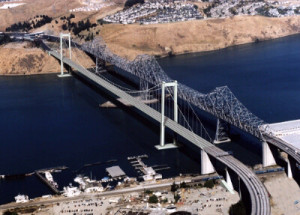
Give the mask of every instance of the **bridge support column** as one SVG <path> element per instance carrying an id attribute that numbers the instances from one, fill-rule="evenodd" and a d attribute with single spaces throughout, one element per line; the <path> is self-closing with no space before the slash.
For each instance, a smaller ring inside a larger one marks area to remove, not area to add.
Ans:
<path id="1" fill-rule="evenodd" d="M 208 155 L 205 151 L 201 149 L 201 173 L 202 175 L 214 173 L 215 171 L 215 170 L 211 161 Z"/>
<path id="2" fill-rule="evenodd" d="M 96 56 L 95 64 L 96 68 L 95 69 L 96 74 L 100 74 L 101 73 L 106 72 L 105 67 L 105 62 L 97 57 Z"/>
<path id="3" fill-rule="evenodd" d="M 174 87 L 174 121 L 177 122 L 178 122 L 178 115 L 177 96 L 177 81 L 173 81 L 175 82 L 168 83 L 162 82 L 162 87 L 161 106 L 161 117 L 160 136 L 160 145 L 156 145 L 155 147 L 159 150 L 166 149 L 177 148 L 176 141 L 175 137 L 173 143 L 165 144 L 165 118 L 166 120 L 165 113 L 165 88 L 168 87 Z"/>
<path id="4" fill-rule="evenodd" d="M 293 174 L 291 162 L 289 158 L 287 160 L 287 177 L 289 178 L 293 178 Z"/>
<path id="5" fill-rule="evenodd" d="M 230 175 L 227 169 L 225 170 L 226 174 L 226 182 L 228 186 L 228 188 L 232 189 L 230 190 L 234 190 L 234 189 Z"/>
<path id="6" fill-rule="evenodd" d="M 228 137 L 229 135 L 229 131 L 230 125 L 226 122 L 220 119 L 217 120 L 216 136 L 215 134 L 214 144 L 217 144 L 226 142 L 230 142 L 232 140 Z"/>
<path id="7" fill-rule="evenodd" d="M 268 143 L 265 141 L 263 141 L 262 144 L 263 149 L 262 150 L 263 163 L 263 167 L 266 167 L 276 165 L 276 162 L 273 154 Z"/>
<path id="8" fill-rule="evenodd" d="M 221 184 L 222 184 L 224 188 L 232 194 L 236 193 L 234 191 L 234 189 L 231 177 L 229 172 L 227 168 L 225 170 L 225 180 L 223 179 L 221 180 Z"/>
<path id="9" fill-rule="evenodd" d="M 61 68 L 61 74 L 57 76 L 60 77 L 68 77 L 72 76 L 68 73 L 64 73 L 63 60 L 63 37 L 68 37 L 69 43 L 69 56 L 70 60 L 72 56 L 71 53 L 71 38 L 70 34 L 71 33 L 67 34 L 60 33 L 60 52 Z"/>

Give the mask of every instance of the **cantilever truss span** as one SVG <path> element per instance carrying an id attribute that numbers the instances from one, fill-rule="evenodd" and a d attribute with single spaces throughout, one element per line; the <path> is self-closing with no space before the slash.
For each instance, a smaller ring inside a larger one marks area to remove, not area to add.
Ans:
<path id="1" fill-rule="evenodd" d="M 178 83 L 178 97 L 211 114 L 218 118 L 223 120 L 261 139 L 261 135 L 258 127 L 265 122 L 249 111 L 235 96 L 227 86 L 219 87 L 206 94 L 201 93 L 185 85 Z M 91 42 L 86 43 L 81 46 L 81 49 L 101 59 L 114 65 L 119 68 L 132 74 L 154 85 L 161 83 L 162 81 L 169 82 L 173 81 L 163 70 L 153 56 L 141 55 L 131 62 L 112 53 L 101 39 L 98 39 Z"/>

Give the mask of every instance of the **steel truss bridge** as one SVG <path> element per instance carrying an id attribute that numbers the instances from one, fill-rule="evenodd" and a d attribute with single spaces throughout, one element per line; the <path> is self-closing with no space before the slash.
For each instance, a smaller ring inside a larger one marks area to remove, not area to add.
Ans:
<path id="1" fill-rule="evenodd" d="M 222 120 L 256 137 L 260 140 L 273 145 L 282 151 L 286 152 L 296 163 L 298 166 L 299 174 L 300 176 L 300 154 L 295 147 L 273 136 L 270 136 L 266 131 L 262 131 L 258 128 L 266 123 L 248 110 L 235 96 L 227 86 L 218 87 L 209 93 L 205 94 L 199 92 L 185 85 L 178 83 L 178 97 L 192 104 L 202 110 L 211 114 L 217 118 Z M 163 70 L 153 56 L 143 55 L 137 56 L 134 61 L 129 61 L 114 54 L 107 48 L 103 40 L 99 39 L 83 44 L 80 48 L 86 52 L 91 54 L 122 69 L 123 70 L 138 77 L 143 80 L 155 85 L 164 82 L 171 82 L 173 81 Z"/>
<path id="2" fill-rule="evenodd" d="M 228 123 L 261 139 L 261 136 L 258 126 L 265 124 L 264 121 L 259 118 L 249 111 L 235 96 L 227 86 L 219 87 L 207 94 L 201 93 L 183 84 L 178 83 L 178 97 L 192 104 L 202 110 L 211 114 L 217 118 L 223 120 Z M 163 70 L 153 56 L 145 55 L 140 55 L 132 62 L 114 54 L 108 49 L 103 41 L 97 38 L 96 40 L 80 45 L 76 43 L 72 42 L 72 44 L 86 52 L 131 74 L 153 85 L 161 84 L 163 81 L 167 83 L 173 81 Z M 43 38 L 48 40 L 59 41 L 59 37 L 44 35 Z"/>
<path id="3" fill-rule="evenodd" d="M 217 147 L 194 132 L 189 127 L 187 128 L 170 118 L 166 117 L 165 126 L 193 144 L 213 158 L 223 164 L 237 175 L 246 188 L 250 198 L 250 203 L 251 215 L 270 215 L 270 204 L 268 194 L 264 186 L 253 172 L 243 164 L 232 156 Z M 67 65 L 80 75 L 90 80 L 116 96 L 120 99 L 125 101 L 140 111 L 154 120 L 154 121 L 161 122 L 161 113 L 151 106 L 146 104 L 136 97 L 130 95 L 130 93 L 125 91 L 100 75 L 92 72 L 68 58 L 63 57 L 63 63 Z M 59 60 L 61 60 L 61 56 L 57 52 L 50 49 L 47 45 L 43 43 L 43 48 L 47 50 L 48 53 Z M 180 96 L 184 96 L 185 89 L 192 94 L 197 92 L 181 84 L 178 92 Z M 208 100 L 212 99 L 210 104 L 217 106 L 215 103 L 217 98 L 218 92 L 213 96 Z M 155 76 L 151 79 L 147 79 L 154 84 L 160 80 L 168 81 L 170 79 L 162 79 L 156 80 Z M 139 68 L 138 66 L 135 70 L 137 72 Z M 207 96 L 200 94 L 204 96 L 203 99 Z M 209 105 L 207 102 L 207 108 Z M 107 61 L 112 63 L 112 61 Z"/>

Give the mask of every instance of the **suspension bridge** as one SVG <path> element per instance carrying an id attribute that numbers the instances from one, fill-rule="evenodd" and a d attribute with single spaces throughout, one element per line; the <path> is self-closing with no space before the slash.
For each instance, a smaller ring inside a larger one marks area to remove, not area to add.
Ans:
<path id="1" fill-rule="evenodd" d="M 121 101 L 126 101 L 126 105 L 130 105 L 160 124 L 161 133 L 160 144 L 156 146 L 159 149 L 176 147 L 176 137 L 172 144 L 165 144 L 165 137 L 164 130 L 167 128 L 176 134 L 198 147 L 201 153 L 201 174 L 208 174 L 216 171 L 213 164 L 212 160 L 221 163 L 224 167 L 224 174 L 227 186 L 231 189 L 239 190 L 248 210 L 249 214 L 256 215 L 270 215 L 270 204 L 268 194 L 264 186 L 253 172 L 243 164 L 228 153 L 211 144 L 212 140 L 193 109 L 192 105 L 196 105 L 184 94 L 188 91 L 196 96 L 196 92 L 181 84 L 169 79 L 158 78 L 153 74 L 148 81 L 153 86 L 140 90 L 136 90 L 119 85 L 111 81 L 102 73 L 97 70 L 91 71 L 83 67 L 78 60 L 74 59 L 70 51 L 69 58 L 63 56 L 62 45 L 60 47 L 60 53 L 52 49 L 45 43 L 40 41 L 43 48 L 52 56 L 61 61 L 61 63 L 73 69 L 74 72 L 109 92 Z M 210 104 L 217 106 L 218 100 L 213 100 L 218 98 L 220 94 L 216 92 L 214 96 L 209 96 Z M 84 50 L 87 49 L 70 42 L 69 37 L 69 50 L 73 44 L 78 48 Z M 65 75 L 62 68 L 60 77 Z M 65 41 L 59 37 L 61 44 Z M 134 71 L 138 71 L 140 69 L 135 67 Z M 237 99 L 232 96 L 231 100 Z M 195 97 L 194 101 L 200 98 Z M 143 72 L 146 68 L 141 68 Z M 224 111 L 224 120 L 226 115 Z M 202 94 L 204 99 L 206 96 Z M 145 75 L 144 80 L 147 80 Z M 62 37 L 67 35 L 61 35 Z"/>
<path id="2" fill-rule="evenodd" d="M 189 107 L 193 106 L 211 114 L 217 118 L 216 134 L 214 140 L 215 143 L 224 142 L 228 141 L 229 130 L 230 124 L 258 138 L 262 143 L 262 163 L 264 167 L 272 166 L 279 162 L 280 156 L 278 151 L 282 151 L 288 154 L 288 159 L 286 162 L 286 169 L 292 171 L 287 171 L 289 178 L 295 178 L 298 184 L 300 184 L 300 154 L 294 146 L 269 134 L 266 130 L 262 129 L 266 123 L 248 110 L 234 95 L 227 86 L 218 87 L 209 93 L 205 94 L 199 92 L 185 85 L 178 83 L 177 87 L 178 101 Z M 73 42 L 69 43 L 91 55 L 105 63 L 109 63 L 122 70 L 139 78 L 141 89 L 148 89 L 149 86 L 155 86 L 164 82 L 169 83 L 175 81 L 169 78 L 157 62 L 154 57 L 145 55 L 138 56 L 134 61 L 129 61 L 114 54 L 109 50 L 101 39 L 98 39 L 81 45 Z M 187 120 L 194 131 L 198 131 L 199 127 L 197 122 Z M 59 41 L 60 37 L 45 35 L 42 38 L 52 41 Z M 182 122 L 183 119 L 179 117 L 179 122 Z M 193 117 L 198 117 L 194 112 Z M 184 112 L 188 108 L 183 108 Z M 67 43 L 68 39 L 63 42 Z M 187 118 L 189 119 L 189 114 Z"/>
<path id="3" fill-rule="evenodd" d="M 202 173 L 208 173 L 214 171 L 213 165 L 210 161 L 211 157 L 226 165 L 226 181 L 231 185 L 232 171 L 242 180 L 248 191 L 251 201 L 251 214 L 270 214 L 269 203 L 265 189 L 253 173 L 242 164 L 227 153 L 223 151 L 211 144 L 212 141 L 192 107 L 196 107 L 211 114 L 217 118 L 217 128 L 214 140 L 216 143 L 228 140 L 228 127 L 232 125 L 258 138 L 262 141 L 262 161 L 264 167 L 274 165 L 278 160 L 279 151 L 287 152 L 288 156 L 286 163 L 286 167 L 289 177 L 299 178 L 300 170 L 300 154 L 295 147 L 282 140 L 270 135 L 266 129 L 266 123 L 248 110 L 234 95 L 227 86 L 219 87 L 206 94 L 201 93 L 182 84 L 176 83 L 164 73 L 162 69 L 153 57 L 144 55 L 139 56 L 133 61 L 129 61 L 118 56 L 110 52 L 103 41 L 99 39 L 80 45 L 72 41 L 68 35 L 61 35 L 62 37 L 58 37 L 47 35 L 40 35 L 38 40 L 34 39 L 35 35 L 32 33 L 30 40 L 39 43 L 41 47 L 54 57 L 61 61 L 61 65 L 65 64 L 72 68 L 80 75 L 87 78 L 117 96 L 119 101 L 136 108 L 153 119 L 161 124 L 161 141 L 157 148 L 174 147 L 174 144 L 164 144 L 164 130 L 166 126 L 175 133 L 183 137 L 200 148 L 201 152 L 201 168 Z M 140 79 L 140 91 L 122 87 L 107 79 L 103 73 L 97 69 L 94 71 L 89 71 L 76 62 L 71 59 L 71 50 L 68 58 L 63 57 L 62 51 L 59 53 L 53 50 L 43 42 L 48 41 L 64 43 L 70 50 L 72 46 L 84 51 L 96 59 L 96 68 L 99 60 L 104 64 L 108 63 Z M 70 75 L 68 74 L 63 74 L 63 66 L 61 77 Z M 68 39 L 61 38 L 68 37 Z"/>

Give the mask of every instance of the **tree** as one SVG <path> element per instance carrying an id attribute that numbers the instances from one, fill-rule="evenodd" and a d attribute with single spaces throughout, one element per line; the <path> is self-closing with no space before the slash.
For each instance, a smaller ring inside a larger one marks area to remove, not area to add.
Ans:
<path id="1" fill-rule="evenodd" d="M 176 192 L 178 188 L 178 185 L 175 184 L 175 181 L 171 186 L 171 192 Z"/>
<path id="2" fill-rule="evenodd" d="M 188 187 L 186 183 L 185 182 L 181 182 L 183 183 L 180 183 L 180 188 L 187 188 Z"/>
<path id="3" fill-rule="evenodd" d="M 231 205 L 229 209 L 229 214 L 232 215 L 246 215 L 246 210 L 244 205 L 242 201 L 241 200 L 235 204 Z"/>
<path id="4" fill-rule="evenodd" d="M 210 189 L 214 187 L 214 181 L 213 180 L 209 180 L 205 182 L 204 187 L 209 188 L 210 188 Z"/>
<path id="5" fill-rule="evenodd" d="M 62 27 L 63 30 L 67 30 L 68 29 L 66 24 L 63 24 Z"/>
<path id="6" fill-rule="evenodd" d="M 151 197 L 150 195 L 148 202 L 151 203 L 158 203 L 158 199 L 156 195 L 152 195 Z"/>
<path id="7" fill-rule="evenodd" d="M 181 197 L 179 196 L 181 195 L 176 194 L 174 194 L 174 199 L 176 204 Z"/>
<path id="8" fill-rule="evenodd" d="M 145 192 L 144 190 L 145 194 L 150 194 L 154 193 L 150 190 L 145 190 Z"/>

